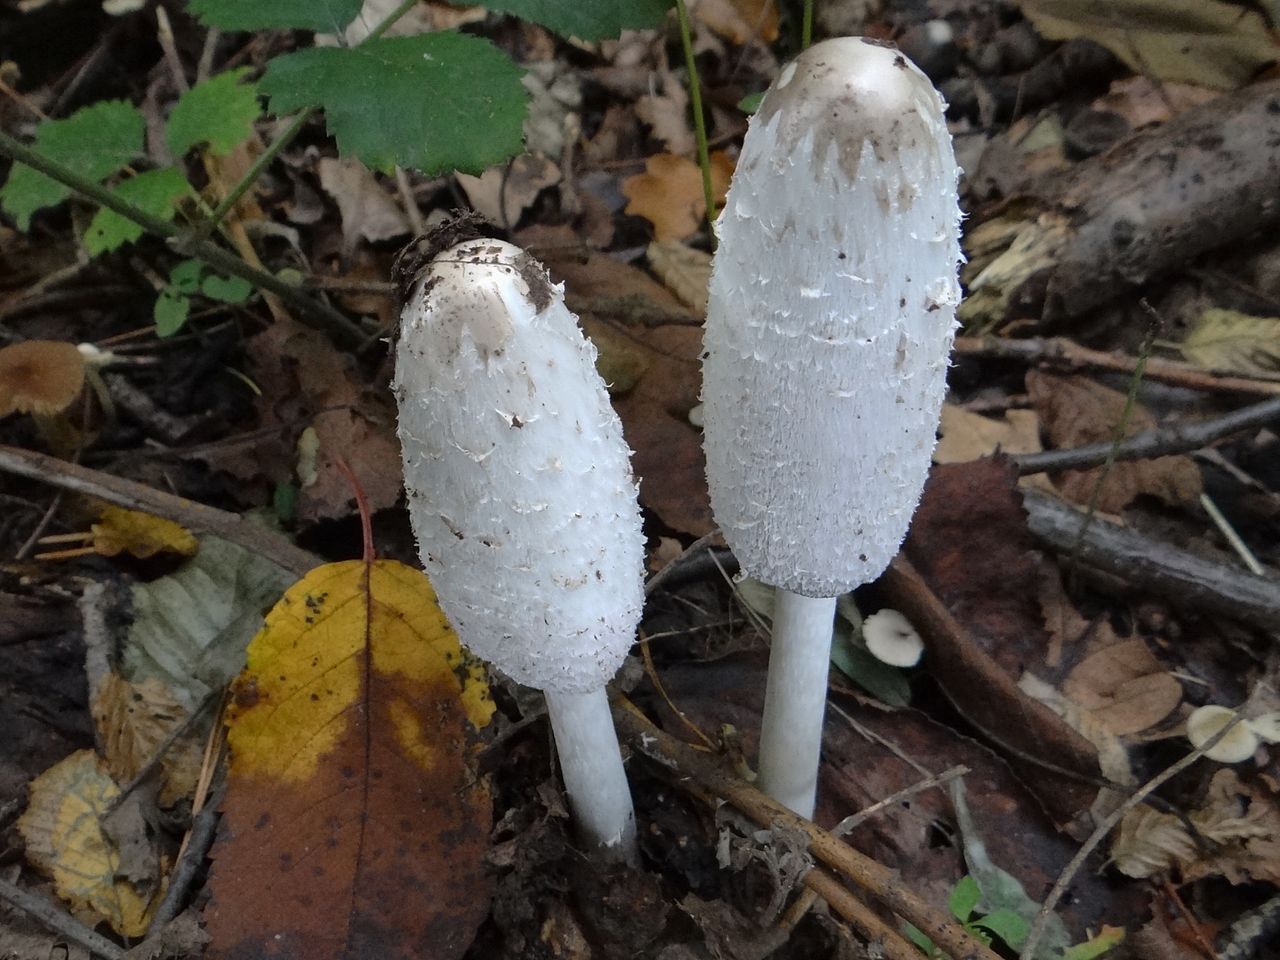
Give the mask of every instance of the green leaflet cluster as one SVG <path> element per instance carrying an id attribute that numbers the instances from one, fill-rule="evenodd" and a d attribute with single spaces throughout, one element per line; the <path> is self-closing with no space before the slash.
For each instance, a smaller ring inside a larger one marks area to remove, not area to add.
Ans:
<path id="1" fill-rule="evenodd" d="M 167 120 L 165 136 L 173 164 L 137 173 L 128 167 L 144 156 L 145 122 L 139 110 L 125 101 L 103 101 L 65 118 L 45 121 L 37 127 L 33 148 L 41 154 L 98 183 L 115 178 L 113 193 L 140 211 L 170 221 L 181 200 L 195 197 L 180 162 L 197 145 L 214 155 L 226 155 L 247 139 L 262 113 L 260 97 L 266 96 L 272 115 L 319 107 L 342 155 L 356 157 L 372 168 L 388 172 L 397 165 L 433 175 L 457 170 L 476 174 L 521 152 L 526 100 L 519 68 L 495 46 L 475 36 L 451 31 L 392 38 L 374 36 L 354 46 L 317 46 L 274 57 L 257 83 L 245 81 L 246 68 L 225 71 L 183 93 Z M 190 0 L 189 9 L 206 25 L 228 31 L 276 29 L 310 30 L 339 35 L 362 14 L 363 0 Z M 657 26 L 669 8 L 671 0 L 501 0 L 490 7 L 590 41 L 616 35 L 624 29 Z M 26 232 L 36 211 L 64 202 L 72 189 L 18 163 L 0 191 L 0 207 Z M 191 293 L 210 294 L 206 286 L 243 300 L 220 279 L 179 264 L 181 288 L 171 281 L 157 304 L 156 322 L 168 333 L 179 328 L 187 315 Z M 102 208 L 87 227 L 83 244 L 91 256 L 110 252 L 139 239 L 143 228 L 116 213 Z"/>

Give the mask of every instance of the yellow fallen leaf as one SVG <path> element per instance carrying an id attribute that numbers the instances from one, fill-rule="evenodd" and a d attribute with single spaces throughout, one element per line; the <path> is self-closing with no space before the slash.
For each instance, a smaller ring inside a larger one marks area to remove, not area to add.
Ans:
<path id="1" fill-rule="evenodd" d="M 222 825 L 209 882 L 213 900 L 205 918 L 212 939 L 207 960 L 271 952 L 317 960 L 367 956 L 459 957 L 488 910 L 491 882 L 484 867 L 492 805 L 485 782 L 475 769 L 477 734 L 494 712 L 482 665 L 464 655 L 422 572 L 385 560 L 336 563 L 317 568 L 285 593 L 248 649 L 246 668 L 235 684 L 228 714 L 231 764 Z"/>
<path id="2" fill-rule="evenodd" d="M 654 273 L 662 282 L 680 301 L 700 314 L 705 313 L 711 272 L 711 255 L 676 241 L 655 241 L 647 248 L 647 258 Z"/>
<path id="3" fill-rule="evenodd" d="M 1226 309 L 1212 308 L 1203 312 L 1195 326 L 1179 347 L 1188 361 L 1205 368 L 1227 371 L 1244 376 L 1273 377 L 1280 375 L 1280 317 L 1260 317 Z"/>
<path id="4" fill-rule="evenodd" d="M 105 919 L 121 936 L 140 937 L 146 933 L 154 907 L 163 889 L 159 882 L 150 883 L 150 890 L 120 878 L 121 854 L 104 830 L 103 819 L 120 790 L 107 772 L 105 763 L 90 750 L 79 750 L 44 772 L 31 783 L 29 805 L 17 823 L 30 862 L 53 878 L 57 894 L 78 912 L 89 914 L 94 920 Z"/>
<path id="5" fill-rule="evenodd" d="M 109 505 L 104 508 L 98 522 L 92 525 L 94 548 L 101 556 L 116 556 L 124 551 L 140 559 L 150 558 L 161 552 L 168 551 L 184 556 L 195 556 L 199 546 L 195 537 L 177 523 L 142 512 Z"/>
<path id="6" fill-rule="evenodd" d="M 1244 85 L 1262 68 L 1277 59 L 1277 49 L 1263 11 L 1225 0 L 1021 0 L 1022 11 L 1043 38 L 1061 41 L 1083 36 L 1107 48 L 1135 72 L 1164 81 L 1179 81 L 1227 91 Z"/>

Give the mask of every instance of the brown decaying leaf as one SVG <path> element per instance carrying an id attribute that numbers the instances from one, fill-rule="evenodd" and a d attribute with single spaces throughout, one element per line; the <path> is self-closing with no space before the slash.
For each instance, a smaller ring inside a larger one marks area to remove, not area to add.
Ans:
<path id="1" fill-rule="evenodd" d="M 933 467 L 903 552 L 964 631 L 963 643 L 945 645 L 932 638 L 926 647 L 926 665 L 962 713 L 982 730 L 1025 753 L 1095 776 L 1097 771 L 1095 751 L 1060 718 L 1015 687 L 1028 665 L 1041 663 L 1048 643 L 1037 601 L 1039 570 L 1016 485 L 1016 473 L 1006 461 L 995 458 Z M 1064 778 L 1031 766 L 1018 766 L 1031 788 L 1060 823 L 1068 820 L 1090 805 L 1096 791 L 1076 780 Z M 889 595 L 891 605 L 906 610 Z"/>
<path id="2" fill-rule="evenodd" d="M 1216 96 L 1216 92 L 1194 85 L 1173 82 L 1157 83 L 1147 76 L 1138 75 L 1114 81 L 1106 94 L 1094 102 L 1094 107 L 1121 115 L 1134 130 L 1157 123 L 1165 122 L 1177 114 L 1206 102 Z"/>
<path id="3" fill-rule="evenodd" d="M 298 518 L 306 521 L 350 516 L 350 488 L 333 464 L 339 455 L 356 465 L 356 471 L 373 511 L 392 507 L 400 496 L 402 470 L 395 430 L 395 411 L 386 396 L 364 388 L 357 380 L 358 372 L 324 335 L 289 320 L 279 320 L 249 341 L 253 377 L 261 392 L 259 407 L 266 436 L 253 444 L 215 449 L 201 455 L 212 467 L 223 469 L 242 479 L 264 478 L 273 483 L 292 481 L 296 456 L 295 441 L 306 427 L 314 426 L 320 443 L 316 460 L 317 482 L 299 492 Z"/>
<path id="4" fill-rule="evenodd" d="M 1234 770 L 1223 768 L 1214 773 L 1204 804 L 1188 817 L 1210 845 L 1202 851 L 1179 817 L 1142 806 L 1125 815 L 1111 849 L 1111 860 L 1122 873 L 1135 878 L 1154 876 L 1177 866 L 1184 882 L 1221 875 L 1233 883 L 1252 881 L 1280 884 L 1280 801 L 1274 789 L 1243 781 Z"/>
<path id="5" fill-rule="evenodd" d="M 1026 376 L 1027 389 L 1052 448 L 1065 449 L 1113 440 L 1124 409 L 1126 395 L 1084 377 L 1055 375 L 1032 369 Z M 1120 512 L 1138 496 L 1150 494 L 1173 506 L 1194 501 L 1203 489 L 1198 467 L 1189 457 L 1178 455 L 1113 464 L 1107 473 L 1097 504 L 1099 510 L 1110 513 Z M 1085 471 L 1066 471 L 1053 477 L 1061 496 L 1080 504 L 1089 503 L 1102 473 L 1102 467 Z M 1156 421 L 1144 407 L 1134 404 L 1126 436 L 1155 427 Z"/>
<path id="6" fill-rule="evenodd" d="M 144 766 L 155 758 L 166 738 L 186 721 L 187 713 L 162 681 L 152 677 L 133 684 L 112 671 L 101 682 L 90 708 L 109 771 L 118 783 L 127 783 L 133 780 Z M 187 731 L 167 749 L 161 766 L 163 777 L 158 801 L 162 807 L 171 806 L 180 799 L 193 793 L 200 769 L 202 752 L 201 729 Z"/>
<path id="7" fill-rule="evenodd" d="M 482 666 L 465 659 L 423 573 L 392 561 L 350 561 L 319 567 L 285 593 L 248 649 L 248 665 L 234 686 L 228 737 L 232 755 L 220 835 L 213 852 L 206 925 L 212 937 L 208 960 L 240 960 L 270 956 L 330 960 L 451 960 L 465 952 L 487 910 L 493 884 L 484 867 L 491 817 L 491 798 L 475 766 L 478 731 L 493 713 Z"/>
<path id="8" fill-rule="evenodd" d="M 1164 720 L 1182 700 L 1182 685 L 1171 675 L 1151 652 L 1143 640 L 1137 637 L 1119 641 L 1094 652 L 1075 667 L 1064 682 L 1063 693 L 1090 713 L 1110 733 L 1120 736 L 1141 732 Z"/>
<path id="9" fill-rule="evenodd" d="M 511 162 L 489 167 L 480 177 L 459 173 L 456 177 L 473 208 L 489 221 L 509 230 L 515 227 L 524 211 L 533 205 L 542 191 L 560 182 L 563 176 L 558 166 L 546 157 L 525 154 L 514 158 Z"/>
<path id="10" fill-rule="evenodd" d="M 406 235 L 411 229 L 408 218 L 399 204 L 361 162 L 353 158 L 337 159 L 325 157 L 317 162 L 317 171 L 321 187 L 338 205 L 342 226 L 344 254 L 350 255 L 360 240 L 376 242 Z"/>
<path id="11" fill-rule="evenodd" d="M 647 159 L 645 172 L 628 178 L 622 182 L 622 191 L 629 201 L 625 213 L 644 217 L 653 224 L 657 241 L 686 239 L 698 230 L 706 211 L 701 171 L 696 163 L 685 157 L 664 153 L 651 156 Z M 722 201 L 733 172 L 733 162 L 724 151 L 715 151 L 711 156 L 712 192 L 717 204 Z"/>
<path id="12" fill-rule="evenodd" d="M 172 521 L 143 512 L 107 505 L 91 528 L 96 552 L 103 556 L 117 556 L 124 551 L 137 558 L 146 559 L 167 551 L 183 556 L 194 556 L 199 547 L 198 541 L 190 532 Z"/>

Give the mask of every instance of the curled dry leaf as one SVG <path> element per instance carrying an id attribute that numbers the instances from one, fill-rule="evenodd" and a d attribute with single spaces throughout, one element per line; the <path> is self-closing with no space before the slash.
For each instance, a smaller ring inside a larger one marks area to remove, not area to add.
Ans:
<path id="1" fill-rule="evenodd" d="M 248 649 L 248 665 L 234 686 L 228 738 L 232 755 L 221 833 L 214 849 L 206 924 L 213 939 L 207 956 L 214 960 L 273 954 L 320 960 L 375 956 L 392 960 L 448 960 L 462 955 L 487 911 L 492 887 L 482 861 L 488 847 L 491 807 L 487 786 L 475 767 L 478 733 L 494 711 L 482 667 L 464 657 L 423 573 L 393 561 L 351 561 L 318 567 L 286 592 Z"/>
<path id="2" fill-rule="evenodd" d="M 1178 866 L 1186 883 L 1209 876 L 1223 876 L 1233 883 L 1248 881 L 1280 883 L 1280 805 L 1274 792 L 1243 781 L 1232 769 L 1222 769 L 1213 775 L 1204 805 L 1188 814 L 1192 825 L 1211 843 L 1201 850 L 1179 817 L 1142 806 L 1125 816 L 1111 850 L 1111 860 L 1122 873 L 1137 878 L 1153 876 Z"/>
<path id="3" fill-rule="evenodd" d="M 325 157 L 318 161 L 317 170 L 321 187 L 331 196 L 338 205 L 342 226 L 344 252 L 349 255 L 361 239 L 375 242 L 405 235 L 411 231 L 409 220 L 401 207 L 376 178 L 360 161 L 353 158 L 337 159 Z"/>
<path id="4" fill-rule="evenodd" d="M 139 511 L 108 505 L 103 510 L 98 521 L 92 525 L 94 548 L 100 555 L 109 557 L 125 553 L 144 560 L 165 551 L 185 556 L 195 556 L 200 544 L 189 531 L 172 521 Z"/>
<path id="5" fill-rule="evenodd" d="M 16 823 L 31 863 L 53 878 L 57 894 L 78 912 L 90 914 L 94 921 L 104 920 L 123 937 L 139 937 L 145 933 L 162 890 L 158 854 L 150 848 L 150 877 L 127 880 L 121 877 L 121 851 L 103 826 L 107 811 L 120 792 L 101 759 L 89 750 L 79 750 L 46 771 L 31 782 L 28 808 Z M 145 836 L 132 839 L 145 843 Z"/>
<path id="6" fill-rule="evenodd" d="M 526 209 L 532 206 L 543 190 L 562 181 L 561 169 L 546 157 L 524 154 L 507 163 L 491 166 L 478 177 L 461 173 L 456 174 L 456 178 L 474 209 L 488 220 L 507 229 L 513 229 Z"/>

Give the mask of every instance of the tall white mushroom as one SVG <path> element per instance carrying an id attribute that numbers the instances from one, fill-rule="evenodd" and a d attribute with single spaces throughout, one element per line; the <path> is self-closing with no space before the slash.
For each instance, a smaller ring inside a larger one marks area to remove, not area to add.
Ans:
<path id="1" fill-rule="evenodd" d="M 633 809 L 605 690 L 633 642 L 642 607 L 644 539 L 628 448 L 594 362 L 596 353 L 541 264 L 513 245 L 491 240 L 471 240 L 442 252 L 422 271 L 404 308 L 397 358 L 395 388 L 408 504 L 423 564 L 461 641 L 516 680 L 544 691 L 566 787 L 581 834 L 608 855 L 631 860 L 634 849 Z"/>
<path id="2" fill-rule="evenodd" d="M 759 762 L 761 788 L 799 813 L 813 815 L 835 596 L 878 577 L 898 550 L 922 490 L 934 445 L 959 297 L 957 171 L 940 97 L 924 74 L 895 49 L 864 38 L 840 38 L 816 44 L 783 69 L 752 120 L 719 224 L 706 327 L 703 396 L 708 479 L 714 515 L 745 572 L 778 588 Z"/>

